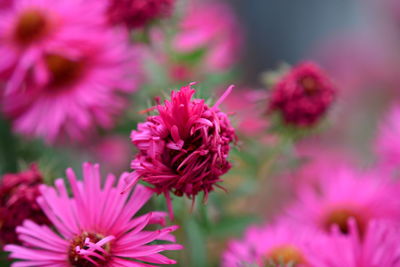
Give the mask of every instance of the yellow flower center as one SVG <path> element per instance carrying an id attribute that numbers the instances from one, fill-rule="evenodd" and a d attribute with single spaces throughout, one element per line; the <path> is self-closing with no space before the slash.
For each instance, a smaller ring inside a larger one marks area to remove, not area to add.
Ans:
<path id="1" fill-rule="evenodd" d="M 40 39 L 48 33 L 49 27 L 49 22 L 48 18 L 41 10 L 32 9 L 24 12 L 20 15 L 15 28 L 14 33 L 14 37 L 16 41 L 20 44 L 25 45 L 29 44 Z"/>
<path id="2" fill-rule="evenodd" d="M 273 249 L 269 252 L 268 252 L 266 256 L 266 262 L 268 267 L 268 264 L 292 264 L 293 267 L 297 266 L 301 264 L 305 264 L 306 262 L 301 252 L 295 247 L 291 245 L 283 245 Z"/>

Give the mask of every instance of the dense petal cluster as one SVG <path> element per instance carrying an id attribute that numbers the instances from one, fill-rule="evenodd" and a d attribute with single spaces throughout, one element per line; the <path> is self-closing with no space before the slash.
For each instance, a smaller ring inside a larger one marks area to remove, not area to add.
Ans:
<path id="1" fill-rule="evenodd" d="M 334 99 L 336 90 L 327 76 L 318 66 L 310 62 L 306 62 L 296 66 L 290 71 L 277 83 L 273 89 L 268 109 L 270 112 L 277 111 L 282 116 L 285 123 L 297 126 L 311 126 L 317 123 L 326 112 L 331 105 Z"/>
<path id="2" fill-rule="evenodd" d="M 28 170 L 14 174 L 5 174 L 0 181 L 0 240 L 2 244 L 11 243 L 19 243 L 17 235 L 15 231 L 16 227 L 22 223 L 26 219 L 32 220 L 39 224 L 50 224 L 47 218 L 36 202 L 36 198 L 40 195 L 39 187 L 43 182 L 42 176 L 35 164 L 32 164 Z"/>
<path id="3" fill-rule="evenodd" d="M 282 221 L 271 225 L 267 225 L 260 227 L 252 226 L 247 229 L 243 240 L 230 241 L 227 249 L 223 255 L 222 262 L 222 267 L 273 266 L 285 267 L 289 266 L 304 267 L 322 267 L 318 252 L 316 254 L 317 245 L 323 242 L 325 236 L 321 233 L 310 228 L 306 228 L 289 222 Z"/>
<path id="4" fill-rule="evenodd" d="M 175 0 L 109 0 L 108 15 L 111 23 L 119 23 L 124 24 L 130 28 L 134 28 L 141 27 L 145 25 L 155 19 L 158 18 L 167 16 L 171 13 Z"/>
<path id="5" fill-rule="evenodd" d="M 190 5 L 181 23 L 178 35 L 175 37 L 173 45 L 176 51 L 183 53 L 194 53 L 200 51 L 205 52 L 204 59 L 206 68 L 218 71 L 222 71 L 228 69 L 238 58 L 238 53 L 241 47 L 242 42 L 241 29 L 234 14 L 229 5 L 221 1 L 193 1 L 192 5 Z"/>
<path id="6" fill-rule="evenodd" d="M 235 140 L 235 133 L 226 114 L 218 110 L 218 105 L 229 92 L 231 88 L 227 91 L 213 107 L 209 107 L 203 99 L 191 99 L 196 91 L 189 84 L 178 91 L 172 91 L 170 100 L 166 100 L 163 105 L 158 105 L 156 108 L 159 114 L 155 116 L 149 116 L 146 122 L 139 124 L 137 130 L 132 131 L 131 140 L 139 152 L 131 164 L 134 174 L 132 181 L 139 178 L 153 186 L 158 194 L 164 193 L 168 196 L 170 191 L 178 196 L 185 195 L 192 198 L 202 191 L 205 193 L 205 198 L 217 183 L 221 181 L 220 176 L 226 173 L 231 166 L 227 159 L 230 149 L 230 143 Z"/>
<path id="7" fill-rule="evenodd" d="M 69 196 L 63 179 L 56 180 L 55 187 L 41 186 L 42 196 L 37 200 L 55 229 L 54 231 L 46 226 L 40 226 L 30 220 L 26 220 L 17 230 L 23 246 L 7 245 L 4 250 L 11 252 L 10 257 L 14 259 L 19 259 L 23 262 L 16 262 L 11 266 L 57 266 L 62 267 L 79 266 L 92 267 L 99 266 L 108 267 L 131 266 L 150 266 L 143 262 L 157 264 L 172 264 L 176 262 L 158 253 L 167 250 L 181 249 L 180 245 L 167 243 L 163 241 L 174 242 L 174 238 L 170 233 L 175 230 L 177 226 L 172 226 L 156 230 L 143 230 L 147 226 L 153 224 L 164 224 L 165 212 L 151 212 L 137 217 L 133 217 L 149 199 L 153 193 L 145 187 L 137 185 L 131 194 L 121 195 L 120 192 L 124 187 L 123 179 L 130 174 L 124 172 L 116 186 L 114 185 L 116 178 L 112 174 L 108 175 L 103 186 L 101 184 L 99 165 L 83 164 L 83 181 L 77 181 L 75 174 L 71 169 L 67 169 L 67 175 L 74 197 Z M 162 241 L 162 243 L 151 243 L 155 241 Z"/>

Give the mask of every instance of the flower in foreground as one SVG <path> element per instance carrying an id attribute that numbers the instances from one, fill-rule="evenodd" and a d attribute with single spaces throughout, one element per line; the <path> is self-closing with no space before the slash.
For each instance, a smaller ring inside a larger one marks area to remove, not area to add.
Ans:
<path id="1" fill-rule="evenodd" d="M 145 26 L 148 23 L 155 19 L 167 16 L 171 13 L 175 0 L 108 0 L 109 4 L 108 11 L 109 20 L 113 23 L 119 23 L 124 24 L 130 28 L 136 28 Z"/>
<path id="2" fill-rule="evenodd" d="M 227 159 L 230 149 L 230 145 L 236 137 L 227 115 L 219 110 L 218 106 L 233 88 L 231 86 L 213 107 L 209 107 L 203 99 L 192 99 L 195 92 L 191 84 L 178 91 L 172 91 L 170 100 L 165 100 L 164 105 L 160 104 L 153 108 L 158 111 L 158 115 L 148 117 L 146 122 L 139 124 L 137 130 L 132 131 L 131 136 L 132 141 L 139 151 L 131 164 L 133 174 L 127 182 L 134 183 L 140 178 L 153 186 L 155 191 L 159 194 L 163 193 L 166 197 L 171 216 L 173 216 L 170 198 L 170 192 L 178 196 L 186 195 L 194 201 L 196 195 L 200 192 L 204 192 L 206 201 L 209 192 L 213 190 L 214 186 L 221 187 L 217 183 L 222 181 L 220 177 L 230 169 L 231 165 Z"/>
<path id="3" fill-rule="evenodd" d="M 397 221 L 400 217 L 400 201 L 397 196 L 395 183 L 391 181 L 385 174 L 375 170 L 365 171 L 361 171 L 348 167 L 342 167 L 328 173 L 321 177 L 317 183 L 306 185 L 298 188 L 298 200 L 288 210 L 288 215 L 300 223 L 316 227 L 329 233 L 335 229 L 344 235 L 348 235 L 350 231 L 349 224 L 349 220 L 354 219 L 358 233 L 363 237 L 370 221 L 378 219 L 382 219 L 390 221 Z"/>
<path id="4" fill-rule="evenodd" d="M 268 266 L 274 266 L 285 267 L 289 266 L 302 267 L 322 267 L 321 263 L 316 252 L 316 245 L 320 243 L 325 238 L 323 234 L 310 228 L 306 228 L 289 222 L 283 221 L 270 225 L 259 227 L 252 226 L 248 228 L 243 239 L 229 242 L 227 249 L 223 255 L 222 262 L 222 267 L 238 267 L 257 266 L 261 267 Z"/>
<path id="5" fill-rule="evenodd" d="M 327 76 L 317 65 L 311 62 L 306 62 L 296 66 L 277 83 L 273 89 L 269 106 L 269 112 L 273 112 L 277 111 L 282 117 L 286 124 L 304 127 L 316 125 L 325 114 L 331 105 L 334 99 L 336 90 Z"/>
<path id="6" fill-rule="evenodd" d="M 19 241 L 15 229 L 26 219 L 32 220 L 39 224 L 49 224 L 49 221 L 35 200 L 40 194 L 39 187 L 43 182 L 43 178 L 36 165 L 32 164 L 29 169 L 19 173 L 13 174 L 5 174 L 0 181 L 0 238 L 1 244 L 14 243 L 19 243 Z"/>
<path id="7" fill-rule="evenodd" d="M 86 163 L 83 167 L 83 181 L 77 181 L 75 173 L 71 169 L 67 169 L 67 176 L 74 196 L 69 196 L 63 179 L 56 180 L 54 187 L 41 186 L 42 195 L 37 201 L 53 225 L 54 230 L 46 226 L 40 226 L 30 220 L 26 220 L 17 230 L 23 245 L 5 245 L 5 251 L 11 252 L 10 258 L 23 260 L 11 266 L 50 266 L 69 267 L 74 266 L 85 267 L 154 266 L 143 263 L 166 264 L 174 264 L 174 261 L 158 253 L 167 250 L 182 249 L 180 245 L 165 242 L 175 242 L 174 238 L 170 233 L 178 228 L 175 225 L 157 230 L 143 230 L 147 226 L 153 224 L 164 224 L 165 212 L 151 212 L 137 217 L 133 217 L 149 199 L 153 193 L 145 187 L 137 185 L 131 194 L 120 195 L 124 185 L 123 181 L 129 174 L 124 172 L 115 186 L 116 179 L 114 175 L 108 175 L 102 187 L 99 166 Z M 151 243 L 158 240 L 163 243 Z"/>

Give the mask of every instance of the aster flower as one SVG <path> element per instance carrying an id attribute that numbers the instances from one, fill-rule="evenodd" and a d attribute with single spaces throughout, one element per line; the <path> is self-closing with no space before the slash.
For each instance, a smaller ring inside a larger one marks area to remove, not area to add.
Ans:
<path id="1" fill-rule="evenodd" d="M 109 2 L 108 11 L 108 15 L 111 23 L 120 23 L 125 25 L 130 28 L 135 28 L 142 27 L 153 20 L 159 18 L 167 16 L 171 13 L 175 0 L 106 0 Z"/>
<path id="2" fill-rule="evenodd" d="M 181 53 L 191 53 L 203 51 L 204 55 L 205 68 L 209 70 L 223 71 L 231 67 L 237 60 L 242 41 L 241 30 L 234 13 L 228 5 L 222 1 L 193 1 L 186 12 L 181 22 L 180 28 L 179 32 L 173 41 L 173 46 L 175 50 Z"/>
<path id="3" fill-rule="evenodd" d="M 19 242 L 15 229 L 19 225 L 26 219 L 32 220 L 39 224 L 50 224 L 47 218 L 36 202 L 36 198 L 40 196 L 39 187 L 43 182 L 42 176 L 35 164 L 32 164 L 29 169 L 19 173 L 13 174 L 5 174 L 0 181 L 0 240 L 2 244 Z"/>
<path id="4" fill-rule="evenodd" d="M 145 187 L 139 185 L 135 187 L 131 196 L 119 194 L 123 186 L 123 180 L 130 174 L 126 173 L 122 174 L 118 184 L 114 186 L 116 176 L 108 175 L 102 187 L 99 166 L 85 163 L 83 167 L 83 181 L 77 181 L 75 174 L 71 169 L 67 169 L 67 176 L 74 196 L 70 198 L 63 179 L 56 180 L 54 187 L 41 186 L 42 197 L 38 198 L 39 204 L 55 228 L 54 232 L 48 226 L 40 226 L 28 219 L 16 230 L 24 246 L 10 245 L 5 246 L 6 251 L 11 252 L 10 258 L 23 260 L 11 266 L 57 266 L 61 267 L 80 266 L 101 266 L 106 267 L 129 266 L 154 266 L 145 264 L 144 262 L 157 264 L 172 264 L 176 262 L 158 253 L 167 250 L 181 249 L 180 245 L 167 243 L 159 244 L 148 244 L 157 240 L 174 242 L 174 238 L 170 233 L 178 227 L 173 226 L 151 231 L 142 229 L 151 224 L 163 224 L 165 216 L 163 212 L 152 212 L 132 218 L 150 198 L 153 193 Z"/>
<path id="5" fill-rule="evenodd" d="M 376 151 L 380 157 L 380 161 L 385 165 L 392 167 L 400 165 L 400 142 L 398 141 L 398 137 L 400 133 L 400 106 L 396 105 L 389 111 L 379 129 L 378 136 L 376 142 Z"/>
<path id="6" fill-rule="evenodd" d="M 2 59 L 0 63 L 0 75 L 7 78 L 6 93 L 21 89 L 21 84 L 32 67 L 38 64 L 37 60 L 41 57 L 45 48 L 52 46 L 55 41 L 62 41 L 72 45 L 78 40 L 88 38 L 87 35 L 96 30 L 100 30 L 105 21 L 102 15 L 104 11 L 105 5 L 98 2 L 79 0 L 61 1 L 43 0 L 13 0 L 14 4 L 11 7 L 0 10 L 0 52 Z M 42 73 L 36 73 L 35 78 L 40 79 Z"/>
<path id="7" fill-rule="evenodd" d="M 400 266 L 399 258 L 400 256 L 400 245 L 398 241 L 400 236 L 399 228 L 397 224 L 383 220 L 372 220 L 366 230 L 365 237 L 361 240 L 357 232 L 356 221 L 350 220 L 349 222 L 350 236 L 342 236 L 338 230 L 329 238 L 321 242 L 321 247 L 325 248 L 318 251 L 324 263 L 322 266 L 331 267 L 360 267 L 358 266 L 373 267 L 381 266 L 390 267 L 396 267 Z"/>
<path id="8" fill-rule="evenodd" d="M 154 108 L 160 113 L 155 116 L 149 116 L 146 122 L 139 124 L 137 130 L 132 131 L 131 140 L 139 151 L 130 166 L 134 171 L 127 183 L 134 183 L 139 178 L 152 185 L 158 194 L 164 193 L 166 197 L 171 216 L 172 212 L 169 191 L 178 196 L 186 195 L 194 201 L 194 197 L 200 192 L 204 192 L 206 201 L 209 192 L 213 190 L 215 186 L 220 187 L 217 183 L 222 181 L 220 177 L 230 169 L 231 165 L 227 160 L 230 148 L 230 143 L 235 140 L 235 133 L 226 114 L 219 110 L 218 106 L 233 88 L 231 86 L 213 107 L 209 107 L 202 99 L 191 99 L 196 91 L 191 87 L 193 83 L 182 88 L 178 92 L 172 91 L 170 100 L 166 100 L 163 105 L 158 105 Z"/>
<path id="9" fill-rule="evenodd" d="M 4 96 L 3 101 L 3 110 L 7 118 L 11 120 L 14 131 L 25 136 L 42 138 L 51 143 L 68 140 L 83 141 L 94 133 L 96 126 L 106 129 L 113 127 L 116 116 L 120 114 L 127 103 L 124 94 L 135 89 L 138 83 L 138 58 L 135 51 L 127 47 L 127 39 L 124 33 L 107 30 L 92 32 L 87 32 L 85 39 L 69 43 L 61 42 L 55 43 L 43 53 L 42 57 L 36 59 L 36 66 L 31 68 L 33 75 L 26 78 L 21 90 Z"/>
<path id="10" fill-rule="evenodd" d="M 269 112 L 273 112 L 277 111 L 283 118 L 286 123 L 297 126 L 311 126 L 317 123 L 326 112 L 333 102 L 336 90 L 324 72 L 316 65 L 310 62 L 305 62 L 295 67 L 280 80 L 273 89 L 269 106 Z"/>
<path id="11" fill-rule="evenodd" d="M 333 227 L 337 227 L 343 235 L 349 234 L 349 219 L 353 219 L 362 238 L 371 220 L 382 219 L 390 221 L 397 221 L 400 217 L 400 202 L 397 196 L 395 184 L 384 174 L 377 171 L 363 172 L 352 169 L 348 167 L 337 168 L 334 172 L 327 173 L 316 183 L 312 185 L 308 184 L 298 189 L 298 201 L 288 208 L 288 215 L 303 224 L 311 225 L 330 233 Z"/>
<path id="12" fill-rule="evenodd" d="M 316 245 L 320 243 L 325 238 L 323 234 L 310 228 L 306 228 L 286 221 L 282 221 L 271 225 L 267 225 L 260 227 L 252 226 L 248 228 L 243 239 L 228 242 L 228 249 L 224 252 L 222 260 L 222 267 L 240 267 L 257 266 L 261 267 L 268 266 L 277 266 L 281 267 L 294 266 L 299 267 L 303 266 L 312 267 L 321 267 L 321 261 L 318 257 L 318 253 L 315 253 Z"/>

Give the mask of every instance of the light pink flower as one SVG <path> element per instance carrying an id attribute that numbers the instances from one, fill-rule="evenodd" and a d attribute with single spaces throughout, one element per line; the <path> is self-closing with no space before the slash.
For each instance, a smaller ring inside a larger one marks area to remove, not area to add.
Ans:
<path id="1" fill-rule="evenodd" d="M 289 266 L 304 267 L 322 267 L 316 247 L 326 236 L 312 228 L 307 228 L 303 226 L 284 221 L 270 225 L 259 227 L 252 226 L 248 228 L 243 239 L 229 242 L 227 250 L 223 253 L 222 267 L 238 267 L 257 266 L 261 267 L 268 266 L 274 266 L 285 267 Z"/>
<path id="2" fill-rule="evenodd" d="M 376 149 L 377 153 L 380 157 L 379 159 L 384 166 L 391 167 L 400 166 L 400 142 L 399 138 L 400 132 L 400 106 L 395 104 L 387 114 L 380 126 L 376 142 Z"/>
<path id="3" fill-rule="evenodd" d="M 398 241 L 400 237 L 400 233 L 398 224 L 382 220 L 372 220 L 368 226 L 364 236 L 361 240 L 357 231 L 356 223 L 353 218 L 349 223 L 350 234 L 347 236 L 343 236 L 338 229 L 331 236 L 320 243 L 321 249 L 317 250 L 324 263 L 321 267 L 357 267 L 361 266 L 366 267 L 396 267 L 400 266 L 399 258 L 400 256 L 400 245 Z"/>
<path id="4" fill-rule="evenodd" d="M 226 114 L 219 110 L 218 106 L 233 88 L 231 86 L 213 107 L 209 107 L 203 99 L 192 99 L 195 92 L 191 84 L 178 91 L 171 91 L 171 100 L 165 100 L 164 105 L 160 104 L 153 108 L 158 111 L 159 115 L 149 116 L 146 122 L 139 124 L 137 130 L 132 131 L 131 138 L 134 145 L 138 148 L 139 152 L 131 163 L 131 167 L 134 171 L 129 183 L 134 182 L 139 178 L 152 185 L 158 194 L 164 193 L 172 216 L 169 191 L 178 196 L 186 195 L 194 201 L 196 195 L 200 192 L 204 192 L 206 200 L 210 191 L 222 181 L 220 177 L 229 170 L 231 165 L 227 159 L 230 149 L 230 143 L 235 140 L 235 133 Z"/>
<path id="5" fill-rule="evenodd" d="M 79 0 L 61 1 L 43 0 L 14 0 L 13 7 L 0 10 L 0 53 L 2 57 L 0 64 L 0 76 L 7 77 L 6 92 L 11 92 L 21 88 L 21 84 L 24 80 L 27 73 L 36 65 L 43 54 L 43 50 L 54 45 L 53 42 L 66 42 L 66 46 L 76 46 L 78 40 L 91 38 L 92 32 L 101 30 L 105 21 L 103 14 L 106 5 L 98 2 Z M 41 73 L 35 73 L 37 77 Z"/>
<path id="6" fill-rule="evenodd" d="M 3 99 L 3 110 L 7 118 L 11 119 L 14 132 L 30 137 L 40 137 L 50 143 L 67 140 L 82 141 L 94 134 L 97 126 L 106 129 L 113 127 L 115 118 L 123 109 L 128 100 L 123 94 L 136 89 L 139 75 L 138 58 L 135 51 L 127 47 L 127 37 L 124 33 L 107 30 L 86 33 L 85 39 L 81 39 L 75 42 L 61 42 L 55 43 L 44 50 L 42 57 L 36 58 L 35 66 L 30 68 L 32 74 L 24 79 L 24 84 L 15 92 L 6 94 Z"/>
<path id="7" fill-rule="evenodd" d="M 185 53 L 191 53 L 203 50 L 205 51 L 204 60 L 207 69 L 222 71 L 231 67 L 238 59 L 238 53 L 240 49 L 242 40 L 241 29 L 233 12 L 227 4 L 221 1 L 195 1 L 189 6 L 181 23 L 180 30 L 174 41 L 173 46 L 178 52 Z"/>
<path id="8" fill-rule="evenodd" d="M 174 238 L 170 233 L 175 230 L 177 226 L 172 226 L 156 230 L 144 230 L 145 227 L 151 224 L 163 224 L 165 216 L 163 212 L 151 212 L 137 217 L 133 217 L 150 198 L 153 193 L 148 189 L 140 185 L 136 186 L 129 198 L 129 194 L 121 195 L 120 193 L 124 186 L 122 181 L 130 174 L 124 172 L 115 187 L 115 175 L 108 175 L 103 186 L 101 184 L 99 165 L 83 164 L 83 181 L 77 181 L 75 174 L 71 169 L 66 170 L 73 194 L 73 198 L 69 196 L 63 179 L 56 180 L 54 187 L 41 186 L 42 196 L 37 201 L 54 226 L 54 231 L 46 226 L 40 226 L 29 220 L 25 221 L 23 225 L 16 229 L 24 246 L 8 245 L 4 249 L 10 253 L 10 258 L 23 260 L 12 264 L 12 266 L 52 266 L 57 267 L 84 266 L 91 267 L 98 266 L 109 267 L 132 266 L 150 266 L 142 262 L 158 264 L 174 264 L 174 261 L 158 253 L 167 250 L 181 249 L 181 245 L 164 243 L 148 244 L 154 241 L 166 241 L 175 242 Z"/>
<path id="9" fill-rule="evenodd" d="M 288 210 L 288 215 L 301 223 L 313 226 L 326 231 L 329 233 L 333 227 L 338 227 L 341 232 L 345 235 L 349 233 L 348 221 L 351 217 L 355 220 L 358 230 L 363 237 L 370 221 L 374 219 L 382 219 L 395 221 L 400 219 L 400 201 L 397 196 L 395 183 L 388 178 L 386 174 L 375 171 L 363 172 L 348 167 L 336 168 L 319 179 L 318 183 L 298 188 L 298 200 Z"/>

